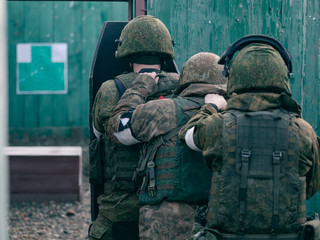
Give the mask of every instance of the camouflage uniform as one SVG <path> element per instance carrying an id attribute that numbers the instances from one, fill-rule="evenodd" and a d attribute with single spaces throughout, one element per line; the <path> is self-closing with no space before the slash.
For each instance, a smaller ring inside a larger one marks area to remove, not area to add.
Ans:
<path id="1" fill-rule="evenodd" d="M 111 234 L 111 223 L 114 222 L 127 222 L 138 221 L 139 216 L 138 212 L 140 207 L 138 204 L 137 190 L 138 184 L 132 181 L 123 181 L 116 179 L 112 182 L 110 178 L 105 178 L 105 194 L 98 197 L 99 213 L 97 219 L 91 229 L 90 236 L 94 239 L 112 239 L 111 236 L 107 237 L 106 235 Z M 100 132 L 104 132 L 108 125 L 108 121 L 116 104 L 119 97 L 114 81 L 110 80 L 102 84 L 98 92 L 93 106 L 94 126 Z M 160 82 L 163 82 L 163 88 L 154 93 L 154 97 L 156 98 L 163 94 L 163 95 L 168 94 L 168 89 L 173 88 L 177 85 L 178 75 L 171 73 L 161 73 Z M 124 147 L 111 141 L 107 138 L 108 149 L 118 149 L 118 151 L 122 151 L 126 154 L 130 154 L 134 160 L 138 161 L 139 151 L 139 146 Z M 138 74 L 136 73 L 129 73 L 124 75 L 133 80 Z M 128 82 L 125 86 L 128 88 L 132 85 Z M 104 238 L 98 238 L 105 234 Z M 118 78 L 122 78 L 121 74 Z M 120 154 L 116 152 L 112 154 Z"/>
<path id="2" fill-rule="evenodd" d="M 231 96 L 228 101 L 226 110 L 233 110 L 245 112 L 252 112 L 263 111 L 270 112 L 275 109 L 284 109 L 290 112 L 300 113 L 300 108 L 290 96 L 290 91 L 286 66 L 278 53 L 272 47 L 262 44 L 251 44 L 240 51 L 233 61 L 230 66 L 230 73 L 227 91 Z M 187 124 L 183 127 L 179 133 L 180 140 L 186 144 L 187 140 L 185 137 L 189 130 L 193 129 L 193 140 L 196 148 L 201 149 L 207 165 L 213 172 L 211 190 L 209 204 L 208 223 L 210 228 L 210 222 L 215 214 L 213 210 L 217 206 L 218 202 L 212 196 L 218 195 L 219 188 L 217 184 L 217 179 L 221 175 L 221 171 L 223 164 L 223 155 L 224 151 L 223 140 L 223 126 L 224 114 L 220 113 L 210 104 L 205 104 L 197 114 L 193 116 Z M 317 192 L 320 187 L 319 156 L 319 144 L 315 133 L 310 125 L 300 117 L 296 117 L 288 124 L 297 131 L 299 138 L 299 176 L 302 177 L 306 176 L 307 187 L 306 188 L 306 195 L 307 199 L 311 197 Z M 281 59 L 275 64 L 269 64 L 275 59 Z M 264 56 L 257 60 L 257 56 Z M 272 66 L 271 72 L 269 67 Z"/>
<path id="3" fill-rule="evenodd" d="M 111 230 L 112 226 L 112 222 L 133 221 L 137 221 L 138 217 L 138 211 L 139 207 L 137 204 L 137 198 L 134 192 L 134 186 L 125 186 L 128 184 L 121 184 L 118 180 L 115 184 L 110 184 L 109 178 L 108 181 L 104 183 L 105 194 L 99 196 L 97 200 L 99 208 L 99 213 L 95 221 L 90 230 L 89 236 L 91 240 L 98 239 L 112 239 Z M 93 106 L 93 123 L 95 130 L 101 133 L 104 133 L 109 119 L 116 104 L 119 98 L 119 94 L 113 80 L 109 80 L 104 82 L 97 93 Z M 120 79 L 123 75 L 128 79 L 133 79 L 139 74 L 135 73 L 130 73 L 128 74 L 120 75 Z M 111 149 L 117 146 L 108 139 L 105 140 Z M 128 81 L 127 82 L 123 82 L 126 87 L 130 87 L 132 82 Z M 134 150 L 138 156 L 139 149 L 137 146 L 136 149 L 131 149 L 134 155 Z M 131 193 L 127 190 L 131 187 Z"/>
<path id="4" fill-rule="evenodd" d="M 125 232 L 130 229 L 138 234 L 139 207 L 137 194 L 137 182 L 132 180 L 134 168 L 139 159 L 139 146 L 128 147 L 112 142 L 105 133 L 108 126 L 108 122 L 117 103 L 120 98 L 114 80 L 109 80 L 104 82 L 97 93 L 93 106 L 93 127 L 96 135 L 102 134 L 106 156 L 103 165 L 104 194 L 98 197 L 99 213 L 89 232 L 89 239 L 93 240 L 100 239 L 107 240 L 120 238 L 115 235 L 120 232 Z M 131 62 L 149 65 L 160 64 L 164 61 L 175 59 L 170 35 L 164 24 L 159 19 L 149 16 L 139 16 L 129 22 L 123 30 L 120 37 L 116 57 L 120 58 L 124 58 Z M 178 82 L 178 74 L 173 73 L 159 72 L 159 87 L 148 100 L 171 94 L 176 87 Z M 114 77 L 121 81 L 126 88 L 130 88 L 134 79 L 138 76 L 138 73 L 130 72 Z M 131 177 L 122 177 L 120 173 L 131 174 Z"/>
<path id="5" fill-rule="evenodd" d="M 109 136 L 113 138 L 115 133 L 118 137 L 119 128 L 119 124 L 123 118 L 123 115 L 131 111 L 130 124 L 131 134 L 137 141 L 147 143 L 161 136 L 165 136 L 174 129 L 181 127 L 188 120 L 180 121 L 178 111 L 189 111 L 191 115 L 203 105 L 203 97 L 207 94 L 212 93 L 221 94 L 226 96 L 225 87 L 225 79 L 221 74 L 222 68 L 216 64 L 218 59 L 215 54 L 200 53 L 189 60 L 182 69 L 178 87 L 176 91 L 180 95 L 169 99 L 157 100 L 146 102 L 146 98 L 151 95 L 157 90 L 157 85 L 154 79 L 146 75 L 140 75 L 135 79 L 131 88 L 126 91 L 117 106 L 109 122 L 108 131 Z M 178 154 L 174 158 L 177 163 L 175 168 L 180 169 L 181 175 L 189 175 L 190 179 L 196 182 L 197 178 L 201 179 L 201 184 L 207 186 L 203 192 L 197 192 L 197 187 L 201 190 L 201 186 L 187 186 L 191 192 L 189 199 L 179 198 L 180 191 L 173 193 L 165 193 L 159 197 L 160 187 L 160 180 L 156 182 L 156 193 L 154 198 L 148 196 L 148 192 L 144 191 L 140 192 L 139 201 L 143 205 L 140 210 L 139 227 L 139 235 L 140 239 L 185 239 L 190 237 L 193 225 L 194 209 L 197 204 L 206 204 L 207 200 L 207 192 L 211 177 L 206 170 L 200 155 L 195 157 L 193 160 L 197 159 L 196 166 L 191 169 L 183 169 L 179 162 L 181 162 L 188 166 L 187 160 Z M 157 177 L 157 168 L 161 169 L 161 157 L 158 155 L 170 153 L 170 148 L 176 147 L 181 145 L 177 140 L 177 132 L 172 139 L 163 142 L 155 156 L 155 169 Z M 187 110 L 177 104 L 182 98 L 193 106 Z M 215 68 L 208 70 L 213 64 Z M 199 196 L 204 194 L 203 199 Z M 209 65 L 207 61 L 211 61 Z"/>

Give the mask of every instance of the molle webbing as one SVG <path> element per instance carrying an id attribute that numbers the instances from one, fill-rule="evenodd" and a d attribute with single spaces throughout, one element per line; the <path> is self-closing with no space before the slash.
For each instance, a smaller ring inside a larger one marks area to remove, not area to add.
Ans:
<path id="1" fill-rule="evenodd" d="M 244 233 L 244 219 L 246 214 L 247 184 L 249 177 L 263 179 L 267 179 L 273 176 L 273 213 L 271 222 L 272 226 L 270 231 L 275 234 L 278 230 L 279 218 L 279 196 L 280 160 L 282 160 L 283 154 L 288 152 L 288 119 L 283 119 L 284 117 L 277 116 L 267 112 L 255 112 L 253 113 L 247 113 L 239 116 L 237 120 L 238 124 L 238 133 L 237 148 L 240 152 L 241 162 L 241 177 L 239 193 L 240 212 L 238 232 Z M 272 156 L 272 162 L 270 160 Z"/>
<path id="2" fill-rule="evenodd" d="M 145 192 L 148 184 L 148 191 L 151 196 L 154 196 L 155 192 L 155 165 L 154 160 L 160 146 L 166 143 L 172 138 L 178 134 L 180 128 L 175 128 L 166 134 L 158 137 L 152 141 L 144 145 L 140 152 L 140 159 L 137 167 L 134 176 L 143 176 L 143 182 L 140 191 Z M 162 164 L 159 169 L 165 169 L 174 167 L 173 162 L 168 164 Z M 162 157 L 166 157 L 171 155 L 172 157 L 176 157 L 176 153 L 174 152 L 167 152 L 162 154 Z M 165 186 L 157 186 L 157 188 L 165 189 Z M 168 189 L 173 189 L 175 186 L 168 186 Z M 162 175 L 162 179 L 166 178 Z M 170 177 L 173 178 L 173 176 Z"/>
<path id="3" fill-rule="evenodd" d="M 153 204 L 161 202 L 164 198 L 167 201 L 177 201 L 202 204 L 207 203 L 208 196 L 210 185 L 210 179 L 211 173 L 204 163 L 201 153 L 186 149 L 180 142 L 176 135 L 170 142 L 170 146 L 162 145 L 158 150 L 152 165 L 154 172 L 150 173 L 150 167 L 146 174 L 140 191 L 139 198 L 139 204 Z M 153 179 L 149 176 L 153 174 Z"/>
<path id="4" fill-rule="evenodd" d="M 108 138 L 105 145 L 105 149 L 104 166 L 104 178 L 107 180 L 111 180 L 132 181 L 133 175 L 135 170 L 137 166 L 137 162 L 139 158 L 139 145 L 129 146 L 123 146 L 119 144 L 112 143 L 110 139 Z"/>
<path id="5" fill-rule="evenodd" d="M 211 190 L 210 195 L 208 221 L 209 227 L 217 227 L 226 232 L 245 234 L 271 234 L 293 233 L 298 231 L 303 221 L 305 201 L 305 178 L 299 178 L 299 134 L 293 123 L 297 115 L 281 110 L 254 112 L 244 112 L 233 110 L 228 110 L 223 115 L 223 154 L 221 174 L 212 179 L 212 185 L 217 184 L 217 189 Z"/>

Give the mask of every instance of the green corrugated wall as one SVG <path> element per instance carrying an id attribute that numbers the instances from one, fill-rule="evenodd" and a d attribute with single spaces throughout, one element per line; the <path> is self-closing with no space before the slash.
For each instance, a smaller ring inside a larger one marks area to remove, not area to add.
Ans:
<path id="1" fill-rule="evenodd" d="M 320 13 L 318 0 L 283 0 L 279 1 L 269 0 L 263 1 L 245 0 L 175 0 L 148 0 L 148 13 L 161 19 L 168 27 L 176 43 L 175 47 L 176 59 L 177 64 L 180 70 L 185 61 L 194 54 L 201 51 L 208 51 L 221 55 L 230 43 L 247 34 L 265 34 L 280 40 L 292 55 L 293 63 L 293 76 L 290 81 L 293 96 L 299 102 L 303 109 L 303 116 L 313 127 L 318 135 L 320 134 L 319 123 L 320 123 L 319 112 L 320 56 Z M 320 212 L 320 196 L 318 192 L 314 197 L 307 202 L 307 211 L 315 211 Z"/>
<path id="2" fill-rule="evenodd" d="M 7 2 L 8 18 L 9 91 L 9 114 L 10 142 L 18 144 L 19 140 L 27 139 L 40 140 L 44 137 L 75 137 L 88 136 L 89 86 L 89 73 L 95 49 L 101 30 L 104 21 L 128 21 L 128 2 L 90 2 L 30 1 L 11 1 Z M 68 94 L 40 94 L 32 95 L 28 94 L 20 95 L 16 94 L 16 45 L 22 43 L 68 43 Z"/>

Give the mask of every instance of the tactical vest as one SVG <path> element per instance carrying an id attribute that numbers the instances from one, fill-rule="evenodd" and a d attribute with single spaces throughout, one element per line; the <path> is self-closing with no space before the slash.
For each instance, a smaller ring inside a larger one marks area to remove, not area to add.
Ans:
<path id="1" fill-rule="evenodd" d="M 104 176 L 105 180 L 109 180 L 132 181 L 134 173 L 136 169 L 139 158 L 140 145 L 126 146 L 120 144 L 116 144 L 111 141 L 108 137 L 106 137 L 105 144 L 105 153 L 103 165 L 104 167 Z M 157 93 L 150 98 L 151 100 L 153 96 L 159 97 L 157 96 L 162 94 L 166 95 L 170 93 L 177 86 L 178 80 L 178 74 L 166 73 L 161 72 L 160 77 Z M 138 75 L 137 73 L 129 73 L 127 74 L 123 74 L 116 77 L 118 79 L 123 83 L 126 88 L 131 88 L 132 82 Z"/>
<path id="2" fill-rule="evenodd" d="M 107 136 L 105 136 L 104 143 L 104 151 L 105 153 L 103 161 L 104 177 L 105 181 L 108 180 L 118 180 L 131 181 L 134 171 L 137 165 L 137 161 L 139 158 L 139 145 L 129 146 L 124 146 L 120 144 L 116 144 L 111 141 Z M 132 81 L 139 75 L 136 73 L 130 73 L 126 74 L 122 74 L 115 77 L 120 80 L 123 84 L 125 88 L 130 88 L 132 85 Z"/>
<path id="3" fill-rule="evenodd" d="M 154 139 L 148 144 L 144 144 L 140 158 L 138 169 L 138 174 L 143 175 L 144 179 L 139 196 L 139 203 L 144 205 L 158 203 L 164 200 L 170 201 L 203 204 L 207 204 L 210 186 L 211 172 L 205 165 L 203 157 L 201 153 L 189 150 L 183 146 L 178 137 L 179 130 L 203 104 L 203 98 L 185 98 L 177 97 L 173 99 L 177 110 L 176 117 L 178 128 L 172 130 L 163 136 L 158 137 Z"/>
<path id="4" fill-rule="evenodd" d="M 299 134 L 294 122 L 297 115 L 283 110 L 278 110 L 254 112 L 244 112 L 233 110 L 228 110 L 223 115 L 223 153 L 221 173 L 213 173 L 209 204 L 208 225 L 225 233 L 252 234 L 270 234 L 279 236 L 283 233 L 297 233 L 304 222 L 306 189 L 305 177 L 299 177 Z M 297 235 L 290 238 L 289 234 L 285 235 L 291 239 L 297 239 Z M 237 237 L 230 236 L 225 239 L 237 239 Z"/>

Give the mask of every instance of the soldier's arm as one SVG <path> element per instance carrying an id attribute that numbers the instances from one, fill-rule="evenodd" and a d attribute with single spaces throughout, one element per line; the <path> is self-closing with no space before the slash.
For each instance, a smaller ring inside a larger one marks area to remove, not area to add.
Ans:
<path id="1" fill-rule="evenodd" d="M 303 120 L 298 118 L 299 133 L 300 137 L 299 139 L 300 143 L 299 170 L 299 176 L 306 176 L 307 186 L 307 199 L 313 196 L 320 188 L 320 160 L 319 151 L 320 151 L 318 138 L 310 125 Z"/>
<path id="2" fill-rule="evenodd" d="M 185 145 L 189 148 L 195 151 L 199 151 L 203 150 L 203 146 L 201 146 L 201 141 L 196 144 L 194 140 L 195 132 L 196 128 L 195 128 L 198 123 L 201 124 L 205 121 L 208 116 L 210 116 L 215 113 L 225 110 L 227 103 L 226 99 L 221 95 L 217 94 L 207 94 L 204 99 L 205 104 L 201 109 L 187 124 L 180 132 L 180 138 L 184 145 Z"/>
<path id="3" fill-rule="evenodd" d="M 127 89 L 119 101 L 109 121 L 107 132 L 111 139 L 116 142 L 121 143 L 125 145 L 131 145 L 141 142 L 136 139 L 132 132 L 130 125 L 132 116 L 136 108 L 141 104 L 147 103 L 146 102 L 147 97 L 152 95 L 157 89 L 157 85 L 155 80 L 150 76 L 146 74 L 140 74 L 133 82 L 131 88 Z"/>
<path id="4" fill-rule="evenodd" d="M 190 120 L 179 132 L 179 137 L 182 143 L 189 148 L 193 150 L 201 151 L 205 159 L 207 166 L 213 171 L 220 171 L 221 167 L 222 151 L 222 128 L 223 122 L 222 115 L 218 113 L 215 107 L 210 104 L 205 104 Z"/>
<path id="5" fill-rule="evenodd" d="M 97 93 L 94 101 L 92 110 L 93 120 L 93 129 L 96 136 L 98 137 L 102 134 L 106 132 L 106 129 L 108 124 L 109 118 L 110 118 L 114 108 L 119 98 L 119 96 L 118 92 L 114 83 L 115 82 L 111 80 L 107 80 L 109 81 L 104 82 L 100 88 Z"/>
<path id="6" fill-rule="evenodd" d="M 180 140 L 184 145 L 192 150 L 197 151 L 202 151 L 203 149 L 203 145 L 201 141 L 199 141 L 195 140 L 195 136 L 196 134 L 200 136 L 204 133 L 205 129 L 205 128 L 196 125 L 199 125 L 203 126 L 204 121 L 213 114 L 218 112 L 215 106 L 214 106 L 210 104 L 206 104 L 201 107 L 201 108 L 187 123 L 187 124 L 182 127 L 179 133 L 179 136 Z"/>
<path id="7" fill-rule="evenodd" d="M 185 145 L 189 148 L 195 151 L 199 151 L 203 150 L 202 141 L 198 141 L 198 143 L 195 143 L 195 137 L 197 136 L 196 131 L 200 132 L 199 136 L 205 132 L 202 133 L 201 130 L 196 130 L 197 124 L 202 124 L 206 121 L 207 117 L 211 115 L 220 111 L 225 110 L 227 103 L 226 99 L 221 95 L 217 94 L 207 94 L 204 99 L 205 104 L 206 103 L 196 115 L 192 118 L 190 120 L 185 127 L 182 128 L 180 132 L 180 139 L 183 143 Z M 200 128 L 198 125 L 198 129 Z"/>
<path id="8" fill-rule="evenodd" d="M 176 116 L 177 114 L 176 107 L 172 99 L 163 99 L 157 100 L 150 101 L 144 104 L 139 105 L 134 111 L 130 120 L 130 127 L 134 136 L 142 142 L 148 142 L 155 137 L 168 133 L 171 130 L 177 127 L 177 123 Z"/>

